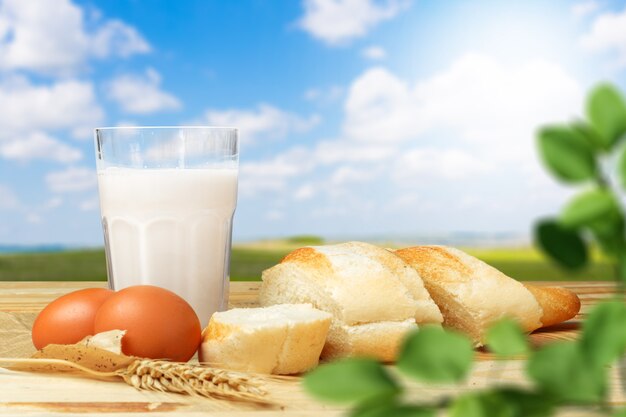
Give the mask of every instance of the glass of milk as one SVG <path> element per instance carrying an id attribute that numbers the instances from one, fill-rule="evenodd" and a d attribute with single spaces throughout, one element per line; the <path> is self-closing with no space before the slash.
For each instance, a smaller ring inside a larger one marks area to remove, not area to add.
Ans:
<path id="1" fill-rule="evenodd" d="M 204 327 L 213 312 L 227 309 L 232 226 L 237 197 L 238 167 L 238 137 L 236 129 L 217 127 L 116 127 L 95 129 L 96 158 L 101 212 L 105 243 L 109 287 L 116 290 L 135 285 L 155 285 L 175 292 L 191 304 Z"/>

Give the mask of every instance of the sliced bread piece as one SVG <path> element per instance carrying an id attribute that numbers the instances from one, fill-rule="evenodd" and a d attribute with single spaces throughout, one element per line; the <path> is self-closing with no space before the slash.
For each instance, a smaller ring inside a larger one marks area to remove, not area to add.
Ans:
<path id="1" fill-rule="evenodd" d="M 331 325 L 326 343 L 321 356 L 326 360 L 330 360 L 343 357 L 371 357 L 384 362 L 393 362 L 397 357 L 402 343 L 408 332 L 419 329 L 413 318 L 398 322 L 385 321 L 348 326 L 335 321 Z"/>
<path id="2" fill-rule="evenodd" d="M 308 247 L 295 250 L 284 258 L 281 263 L 263 272 L 263 282 L 259 296 L 260 305 L 269 305 L 285 303 L 309 303 L 333 315 L 333 322 L 323 354 L 323 358 L 359 355 L 375 357 L 385 361 L 393 360 L 397 351 L 398 340 L 413 326 L 407 326 L 407 320 L 416 323 L 441 323 L 444 318 L 426 290 L 417 272 L 392 253 L 376 246 L 359 242 L 349 242 L 343 244 Z M 380 326 L 364 326 L 373 323 Z"/>
<path id="3" fill-rule="evenodd" d="M 280 374 L 294 374 L 303 372 L 317 366 L 331 321 L 331 314 L 313 308 L 310 304 L 281 304 L 263 308 L 238 308 L 216 313 L 212 316 L 207 327 L 203 332 L 199 355 L 199 361 L 231 369 L 250 372 Z"/>
<path id="4" fill-rule="evenodd" d="M 483 344 L 486 331 L 491 324 L 505 316 L 517 320 L 525 331 L 532 331 L 543 326 L 563 321 L 575 316 L 580 308 L 580 303 L 576 295 L 564 289 L 552 289 L 524 285 L 474 257 L 454 248 L 439 246 L 418 246 L 398 250 L 394 252 L 418 271 L 431 295 L 443 313 L 445 326 L 454 328 L 467 334 L 479 345 Z"/>

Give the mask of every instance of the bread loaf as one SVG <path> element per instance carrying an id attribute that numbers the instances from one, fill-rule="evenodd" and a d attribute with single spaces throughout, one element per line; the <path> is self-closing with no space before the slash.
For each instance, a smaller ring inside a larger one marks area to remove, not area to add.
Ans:
<path id="1" fill-rule="evenodd" d="M 358 355 L 374 357 L 384 361 L 394 361 L 402 339 L 409 330 L 417 328 L 416 323 L 441 323 L 444 318 L 426 290 L 417 272 L 389 251 L 369 244 L 358 242 L 350 242 L 342 244 L 308 247 L 295 250 L 284 258 L 281 263 L 263 272 L 263 281 L 259 296 L 261 306 L 285 303 L 309 303 L 332 314 L 333 318 L 322 357 L 329 358 Z"/>
<path id="2" fill-rule="evenodd" d="M 235 370 L 260 373 L 289 374 L 301 373 L 318 365 L 320 354 L 324 345 L 332 315 L 314 308 L 309 304 L 282 304 L 264 308 L 238 308 L 214 314 L 203 333 L 199 354 L 199 361 Z"/>
<path id="3" fill-rule="evenodd" d="M 529 332 L 541 327 L 555 324 L 573 318 L 580 310 L 580 301 L 574 293 L 562 288 L 549 288 L 522 284 L 474 257 L 454 248 L 439 246 L 417 246 L 394 251 L 397 255 L 414 268 L 421 276 L 426 287 L 440 309 L 444 317 L 444 326 L 454 328 L 467 334 L 479 345 L 483 344 L 486 331 L 491 324 L 503 317 L 510 317 L 518 321 L 524 330 Z"/>

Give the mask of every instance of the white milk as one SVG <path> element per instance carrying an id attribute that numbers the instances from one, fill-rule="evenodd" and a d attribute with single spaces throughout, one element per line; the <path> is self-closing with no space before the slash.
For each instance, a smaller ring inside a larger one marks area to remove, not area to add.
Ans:
<path id="1" fill-rule="evenodd" d="M 173 291 L 189 302 L 198 315 L 203 327 L 207 324 L 211 313 L 227 308 L 228 278 L 224 279 L 224 272 L 228 270 L 231 239 L 231 225 L 236 204 L 237 186 L 237 169 L 142 169 L 106 168 L 98 172 L 99 191 L 104 234 L 108 249 L 107 258 L 109 278 L 115 291 L 133 285 L 147 284 L 159 286 Z"/>

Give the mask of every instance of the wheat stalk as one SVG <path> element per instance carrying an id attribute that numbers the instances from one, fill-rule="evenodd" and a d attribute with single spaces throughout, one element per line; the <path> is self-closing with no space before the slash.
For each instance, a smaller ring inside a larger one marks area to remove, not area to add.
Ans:
<path id="1" fill-rule="evenodd" d="M 256 375 L 226 370 L 203 365 L 197 365 L 156 360 L 138 359 L 125 368 L 110 372 L 104 372 L 96 371 L 73 362 L 60 359 L 0 358 L 0 363 L 7 363 L 39 366 L 43 365 L 58 366 L 68 366 L 98 378 L 120 377 L 128 384 L 140 390 L 145 390 L 184 394 L 217 399 L 243 401 L 269 405 L 275 403 L 267 398 L 267 392 L 263 387 L 263 383 L 273 378 L 268 376 Z"/>
<path id="2" fill-rule="evenodd" d="M 138 389 L 179 393 L 231 400 L 241 400 L 262 403 L 271 403 L 266 397 L 267 393 L 263 388 L 262 377 L 200 365 L 192 365 L 166 361 L 144 360 L 137 360 L 125 369 L 120 370 L 115 373 L 122 377 L 126 383 Z"/>

